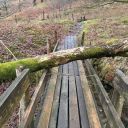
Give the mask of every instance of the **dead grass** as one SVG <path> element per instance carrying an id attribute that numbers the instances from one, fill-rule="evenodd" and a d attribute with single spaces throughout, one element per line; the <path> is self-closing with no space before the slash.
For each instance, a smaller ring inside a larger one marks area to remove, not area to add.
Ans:
<path id="1" fill-rule="evenodd" d="M 121 40 L 126 40 L 124 39 L 128 38 L 128 15 L 127 17 L 128 12 L 128 8 L 127 4 L 115 3 L 114 4 L 106 5 L 106 6 L 93 9 L 89 9 L 88 12 L 87 16 L 89 19 L 92 18 L 91 20 L 87 21 L 84 22 L 84 27 L 83 31 L 86 33 L 84 43 L 86 45 L 103 45 L 105 44 L 110 45 L 116 43 L 117 43 Z M 111 81 L 114 76 L 115 69 L 118 68 L 122 70 L 127 74 L 128 74 L 128 67 L 126 66 L 128 63 L 128 59 L 123 57 L 115 57 L 114 59 L 112 58 L 104 58 L 96 60 L 96 64 L 100 75 L 103 81 L 111 82 Z M 113 74 L 112 76 L 110 75 Z M 110 76 L 112 77 L 107 77 Z M 86 11 L 85 13 L 87 13 Z M 93 15 L 92 13 L 93 11 Z"/>

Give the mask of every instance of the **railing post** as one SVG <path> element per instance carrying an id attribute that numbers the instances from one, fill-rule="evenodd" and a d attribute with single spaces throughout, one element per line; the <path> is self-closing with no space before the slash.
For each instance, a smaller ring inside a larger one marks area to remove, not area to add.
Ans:
<path id="1" fill-rule="evenodd" d="M 23 117 L 25 110 L 25 93 L 22 97 L 22 99 L 20 101 L 19 114 L 19 125 L 21 125 L 21 121 Z M 21 65 L 20 67 L 16 69 L 16 76 L 18 77 L 21 73 L 23 71 L 23 67 Z"/>
<path id="2" fill-rule="evenodd" d="M 50 46 L 48 38 L 47 39 L 47 54 L 51 53 L 50 52 Z"/>
<path id="3" fill-rule="evenodd" d="M 82 47 L 84 44 L 85 32 L 83 32 L 81 42 Z"/>
<path id="4" fill-rule="evenodd" d="M 119 116 L 121 117 L 123 107 L 124 103 L 124 98 L 121 94 L 120 95 L 116 89 L 114 89 L 112 97 L 112 102 Z"/>
<path id="5" fill-rule="evenodd" d="M 125 101 L 123 96 L 121 95 L 119 95 L 119 96 L 116 107 L 117 112 L 121 118 L 122 111 L 123 109 L 124 101 Z"/>
<path id="6" fill-rule="evenodd" d="M 72 13 L 72 19 L 74 22 L 74 15 Z"/>
<path id="7" fill-rule="evenodd" d="M 15 22 L 17 23 L 18 22 L 17 17 L 15 14 Z"/>
<path id="8" fill-rule="evenodd" d="M 45 20 L 45 13 L 43 9 L 43 19 L 41 20 Z"/>
<path id="9" fill-rule="evenodd" d="M 55 31 L 55 41 L 54 41 L 56 44 L 58 39 L 56 38 L 58 38 L 57 31 Z"/>
<path id="10" fill-rule="evenodd" d="M 118 96 L 119 95 L 116 89 L 114 88 L 111 100 L 115 108 L 117 102 Z"/>
<path id="11" fill-rule="evenodd" d="M 128 97 L 128 85 L 127 87 L 128 83 L 128 76 L 124 74 L 121 70 L 117 69 L 115 75 L 115 77 L 113 81 L 113 86 L 116 91 L 117 91 L 118 95 L 116 103 L 115 108 L 120 117 L 122 117 L 122 119 L 124 122 L 128 119 L 125 118 L 127 118 L 124 112 L 123 111 L 123 116 L 122 114 L 122 110 L 125 109 L 127 109 L 124 111 L 127 111 Z"/>
<path id="12" fill-rule="evenodd" d="M 47 39 L 47 53 L 48 55 L 51 51 L 51 44 L 48 38 Z"/>
<path id="13" fill-rule="evenodd" d="M 28 88 L 25 93 L 23 95 L 20 101 L 19 114 L 19 126 L 22 126 L 22 120 L 25 113 L 26 108 L 28 104 L 30 97 Z M 20 66 L 20 67 L 16 69 L 16 76 L 18 77 L 22 72 L 24 68 L 22 67 L 24 66 Z M 30 84 L 29 82 L 28 84 Z M 27 79 L 28 79 L 28 78 L 27 77 Z"/>

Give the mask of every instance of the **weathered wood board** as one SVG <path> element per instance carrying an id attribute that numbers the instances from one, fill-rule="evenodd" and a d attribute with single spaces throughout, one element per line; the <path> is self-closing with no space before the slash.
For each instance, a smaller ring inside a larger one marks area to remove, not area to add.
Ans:
<path id="1" fill-rule="evenodd" d="M 51 74 L 52 74 L 49 82 L 48 87 L 47 93 L 45 98 L 42 110 L 39 122 L 37 128 L 48 128 L 49 124 L 50 116 L 52 108 L 53 99 L 56 85 L 57 79 L 58 68 L 54 68 L 52 69 L 51 70 Z M 56 72 L 56 74 L 53 73 Z"/>

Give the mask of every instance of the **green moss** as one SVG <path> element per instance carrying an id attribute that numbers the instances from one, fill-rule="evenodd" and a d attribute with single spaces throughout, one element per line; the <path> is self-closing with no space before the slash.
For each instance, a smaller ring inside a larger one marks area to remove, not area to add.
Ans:
<path id="1" fill-rule="evenodd" d="M 92 19 L 94 20 L 90 20 L 84 21 L 84 25 L 83 32 L 85 32 L 86 35 L 90 30 L 91 26 L 96 25 L 98 21 L 97 19 Z"/>
<path id="2" fill-rule="evenodd" d="M 68 25 L 72 24 L 73 26 L 74 22 L 73 21 L 66 19 L 59 19 L 61 20 L 57 20 L 56 23 L 63 24 L 67 24 Z"/>
<path id="3" fill-rule="evenodd" d="M 128 25 L 128 16 L 120 16 L 122 17 L 117 17 L 114 19 L 117 24 L 118 22 L 119 26 L 121 24 Z"/>
<path id="4" fill-rule="evenodd" d="M 120 39 L 115 38 L 111 38 L 105 42 L 107 43 L 105 44 L 111 45 L 119 42 L 117 41 Z"/>
<path id="5" fill-rule="evenodd" d="M 26 38 L 22 36 L 23 37 L 18 37 L 19 42 L 25 43 L 26 42 Z"/>
<path id="6" fill-rule="evenodd" d="M 104 32 L 100 34 L 99 37 L 104 39 L 109 38 L 109 34 L 106 32 Z"/>
<path id="7" fill-rule="evenodd" d="M 80 57 L 79 54 L 76 58 L 76 54 L 73 54 L 69 56 L 67 57 L 70 58 L 70 61 L 76 59 L 74 60 L 78 59 L 81 60 L 91 58 L 101 57 L 102 55 L 106 54 L 105 51 L 105 49 L 100 47 L 96 47 L 92 49 L 90 49 L 90 48 L 85 50 L 84 52 L 80 54 Z"/>
<path id="8" fill-rule="evenodd" d="M 46 58 L 46 61 L 44 57 L 43 59 L 43 63 L 41 63 L 40 58 L 26 58 L 28 59 L 24 59 L 11 62 L 4 63 L 0 63 L 0 81 L 7 80 L 11 80 L 15 78 L 16 77 L 16 73 L 15 69 L 21 66 L 24 66 L 25 69 L 28 68 L 30 69 L 30 72 L 33 72 L 41 70 L 44 66 L 44 68 L 49 68 L 55 66 L 56 64 L 56 58 L 54 58 L 51 60 L 50 60 Z"/>
<path id="9" fill-rule="evenodd" d="M 34 86 L 38 84 L 36 83 L 38 83 L 40 78 L 41 78 L 43 71 L 44 70 L 40 70 L 40 71 L 30 73 L 29 78 L 31 82 L 31 86 L 34 85 Z"/>
<path id="10" fill-rule="evenodd" d="M 87 57 L 91 56 L 92 57 L 96 55 L 97 55 L 98 58 L 99 54 L 104 53 L 104 51 L 101 47 L 97 47 L 93 49 L 87 49 L 85 53 L 84 51 L 84 57 L 86 54 Z"/>
<path id="11" fill-rule="evenodd" d="M 20 51 L 16 51 L 15 50 L 14 55 L 19 58 L 22 57 L 26 57 L 26 54 L 20 52 Z"/>
<path id="12" fill-rule="evenodd" d="M 84 31 L 85 35 L 84 42 L 86 42 L 86 44 L 88 44 L 91 42 L 89 41 L 88 40 L 87 34 L 89 33 L 92 26 L 97 24 L 99 20 L 98 19 L 94 19 L 92 20 L 88 20 L 83 22 L 83 28 L 81 32 L 78 36 L 78 41 L 79 39 L 81 43 L 81 38 Z"/>
<path id="13" fill-rule="evenodd" d="M 39 3 L 34 7 L 37 8 L 41 8 L 41 9 L 45 7 L 47 7 L 46 3 Z"/>
<path id="14" fill-rule="evenodd" d="M 25 65 L 24 69 L 25 68 L 28 68 L 32 71 L 39 68 L 38 66 L 37 68 L 37 63 L 36 59 L 24 59 L 16 61 L 12 62 L 2 63 L 0 65 L 0 80 L 3 80 L 10 79 L 10 80 L 15 78 L 16 74 L 15 72 L 15 68 L 20 66 Z"/>
<path id="15" fill-rule="evenodd" d="M 128 17 L 123 17 L 122 19 L 121 17 L 121 22 L 126 25 L 128 25 Z"/>

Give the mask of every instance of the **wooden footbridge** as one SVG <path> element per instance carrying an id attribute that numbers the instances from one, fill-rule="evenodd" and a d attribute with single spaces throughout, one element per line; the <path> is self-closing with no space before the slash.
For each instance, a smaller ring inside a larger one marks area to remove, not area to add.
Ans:
<path id="1" fill-rule="evenodd" d="M 128 87 L 128 77 L 123 74 L 119 69 L 117 72 L 113 84 L 114 89 L 113 94 L 111 99 L 109 98 L 107 93 L 104 88 L 97 74 L 92 65 L 90 60 L 83 61 L 80 60 L 72 62 L 47 70 L 39 71 L 38 73 L 32 74 L 29 73 L 29 69 L 24 69 L 23 71 L 17 70 L 17 77 L 12 83 L 9 87 L 0 97 L 0 127 L 4 126 L 4 125 L 8 119 L 13 113 L 16 107 L 19 105 L 19 128 L 125 128 L 120 118 L 123 106 L 124 101 L 128 101 L 127 93 Z M 58 50 L 65 49 L 69 49 L 77 46 L 76 36 L 71 35 L 66 37 L 62 42 L 57 45 L 55 49 Z M 33 80 L 36 75 L 35 87 L 35 91 L 31 97 L 29 95 L 29 89 Z"/>

